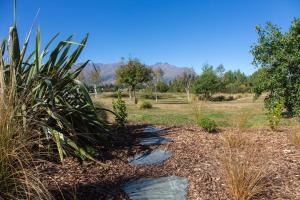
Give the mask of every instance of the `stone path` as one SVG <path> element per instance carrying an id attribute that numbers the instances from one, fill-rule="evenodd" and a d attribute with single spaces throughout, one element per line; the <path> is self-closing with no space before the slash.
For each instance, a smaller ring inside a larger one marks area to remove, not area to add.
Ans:
<path id="1" fill-rule="evenodd" d="M 187 195 L 188 183 L 188 179 L 184 177 L 170 176 L 169 177 L 149 178 L 144 178 L 126 183 L 124 184 L 122 188 L 132 200 L 185 200 Z M 171 152 L 158 149 L 152 151 L 148 151 L 142 154 L 138 154 L 128 159 L 129 165 L 139 165 L 158 164 L 163 162 L 168 159 L 172 156 Z M 146 138 L 140 139 L 139 145 L 157 145 L 172 141 L 173 140 L 159 136 L 167 134 L 167 130 L 157 128 L 150 126 L 144 127 L 144 132 L 152 134 L 153 135 Z"/>

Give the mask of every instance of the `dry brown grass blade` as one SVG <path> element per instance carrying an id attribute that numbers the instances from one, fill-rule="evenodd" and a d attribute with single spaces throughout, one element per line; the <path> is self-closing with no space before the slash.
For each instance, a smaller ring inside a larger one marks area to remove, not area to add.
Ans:
<path id="1" fill-rule="evenodd" d="M 4 87 L 4 82 L 3 73 L 0 73 L 1 87 L 2 88 L 0 96 L 0 169 L 0 199 L 40 199 L 51 199 L 51 196 L 39 179 L 39 177 L 36 173 L 32 164 L 32 156 L 29 149 L 32 142 L 24 130 L 22 124 L 18 122 L 15 117 L 15 109 L 16 105 L 15 94 L 15 76 L 11 74 L 9 82 L 9 87 Z M 13 70 L 11 72 L 16 73 Z"/>
<path id="2" fill-rule="evenodd" d="M 230 149 L 237 148 L 241 148 L 248 144 L 249 142 L 249 138 L 242 132 L 236 133 L 230 132 L 232 133 L 228 133 L 221 136 L 221 138 L 225 145 L 229 147 Z"/>
<path id="3" fill-rule="evenodd" d="M 267 191 L 269 186 L 268 181 L 268 175 L 269 175 L 266 163 L 260 163 L 257 158 L 259 157 L 258 151 L 254 147 L 249 147 L 245 152 L 241 154 L 240 152 L 230 150 L 225 152 L 221 159 L 223 175 L 228 195 L 234 200 L 248 200 L 252 199 L 257 196 L 262 194 Z"/>
<path id="4" fill-rule="evenodd" d="M 290 142 L 297 147 L 300 148 L 300 133 L 299 132 L 295 132 L 291 134 L 289 138 Z"/>

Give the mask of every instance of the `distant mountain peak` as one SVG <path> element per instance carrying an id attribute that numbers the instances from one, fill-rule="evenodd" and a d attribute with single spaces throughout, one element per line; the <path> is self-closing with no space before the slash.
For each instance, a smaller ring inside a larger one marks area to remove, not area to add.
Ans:
<path id="1" fill-rule="evenodd" d="M 190 68 L 186 67 L 181 67 L 174 65 L 170 64 L 167 62 L 157 62 L 156 64 L 152 65 L 147 65 L 150 67 L 154 69 L 161 68 L 164 72 L 164 74 L 163 79 L 167 82 L 172 80 L 181 75 L 185 72 L 190 71 Z M 119 62 L 103 64 L 105 63 L 94 63 L 95 66 L 100 68 L 101 72 L 101 77 L 102 81 L 104 84 L 108 84 L 115 83 L 115 72 L 117 68 L 121 66 L 121 65 L 125 63 L 121 61 Z M 93 66 L 90 62 L 86 67 L 83 72 L 86 76 L 89 72 L 95 68 Z"/>

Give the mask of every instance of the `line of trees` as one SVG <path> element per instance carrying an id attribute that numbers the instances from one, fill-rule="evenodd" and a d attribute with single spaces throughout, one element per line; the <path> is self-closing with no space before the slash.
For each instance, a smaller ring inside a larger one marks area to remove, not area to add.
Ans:
<path id="1" fill-rule="evenodd" d="M 203 95 L 204 98 L 210 98 L 215 92 L 230 93 L 238 93 L 251 92 L 258 83 L 262 73 L 261 69 L 249 76 L 246 75 L 239 70 L 233 71 L 232 70 L 226 71 L 222 64 L 215 68 L 211 65 L 207 64 L 203 66 L 201 75 L 197 75 L 192 68 L 184 72 L 182 75 L 167 83 L 163 80 L 164 71 L 159 68 L 154 70 L 141 63 L 136 59 L 134 60 L 130 60 L 125 64 L 119 67 L 116 72 L 116 81 L 118 85 L 128 88 L 130 97 L 132 92 L 136 101 L 135 91 L 138 89 L 144 89 L 153 92 L 155 100 L 158 101 L 158 93 L 169 92 L 182 92 L 186 93 L 187 101 L 191 102 L 191 93 L 198 95 Z"/>
<path id="2" fill-rule="evenodd" d="M 156 101 L 158 101 L 158 93 L 171 92 L 179 92 L 186 93 L 187 101 L 191 102 L 191 93 L 198 95 L 203 95 L 204 98 L 210 98 L 215 93 L 219 92 L 232 94 L 237 93 L 252 92 L 253 88 L 257 86 L 260 81 L 260 77 L 262 73 L 261 69 L 249 76 L 246 75 L 239 70 L 231 71 L 233 70 L 226 71 L 222 64 L 216 67 L 208 64 L 203 65 L 201 74 L 197 75 L 193 69 L 191 68 L 185 71 L 182 75 L 177 77 L 169 82 L 164 81 L 164 72 L 161 68 L 153 69 L 143 64 L 137 59 L 130 59 L 116 70 L 116 85 L 113 84 L 101 86 L 106 91 L 113 91 L 121 87 L 127 89 L 131 100 L 133 97 L 136 103 L 137 102 L 136 93 L 137 90 L 144 89 L 152 93 Z M 80 75 L 78 79 L 89 85 L 94 89 L 94 93 L 97 94 L 97 88 L 99 88 L 101 84 L 100 78 L 101 78 L 100 68 L 93 67 L 96 68 L 90 72 L 87 76 Z"/>

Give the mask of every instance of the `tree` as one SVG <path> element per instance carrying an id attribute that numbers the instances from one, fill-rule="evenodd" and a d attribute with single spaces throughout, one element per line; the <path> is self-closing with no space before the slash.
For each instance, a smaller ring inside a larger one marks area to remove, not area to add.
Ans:
<path id="1" fill-rule="evenodd" d="M 216 73 L 213 68 L 213 66 L 207 64 L 205 65 L 204 65 L 202 70 L 203 70 L 202 74 L 199 76 L 197 78 L 194 85 L 194 89 L 196 94 L 204 94 L 204 97 L 208 99 L 213 93 L 217 91 L 220 85 L 220 82 L 218 77 Z"/>
<path id="2" fill-rule="evenodd" d="M 169 89 L 169 85 L 163 81 L 159 81 L 157 84 L 157 91 L 161 93 L 164 93 L 168 91 Z"/>
<path id="3" fill-rule="evenodd" d="M 155 94 L 156 102 L 158 101 L 157 88 L 159 82 L 161 81 L 164 74 L 163 70 L 160 68 L 156 68 L 158 69 L 153 70 L 153 73 L 154 77 L 153 75 L 154 86 Z"/>
<path id="4" fill-rule="evenodd" d="M 133 60 L 130 59 L 127 64 L 121 65 L 116 71 L 116 80 L 118 84 L 125 84 L 130 87 L 129 88 L 130 92 L 133 92 L 135 103 L 137 103 L 136 95 L 135 91 L 137 86 L 144 83 L 151 81 L 153 78 L 153 71 L 145 65 L 140 63 L 137 59 Z"/>
<path id="5" fill-rule="evenodd" d="M 194 83 L 195 77 L 195 73 L 193 69 L 191 69 L 193 68 L 189 69 L 183 73 L 181 80 L 183 84 L 187 97 L 188 104 L 190 101 L 190 92 L 193 81 Z"/>
<path id="6" fill-rule="evenodd" d="M 89 75 L 88 73 L 88 78 L 91 85 L 93 85 L 94 89 L 94 94 L 97 95 L 97 86 L 99 86 L 101 82 L 101 71 L 100 67 L 96 67 L 93 63 L 94 70 L 90 71 Z"/>
<path id="7" fill-rule="evenodd" d="M 243 73 L 239 70 L 234 71 L 228 70 L 230 71 L 225 72 L 223 80 L 223 88 L 222 88 L 224 92 L 234 93 L 243 92 L 247 91 L 249 89 L 248 84 L 248 77 Z"/>
<path id="8" fill-rule="evenodd" d="M 256 94 L 259 95 L 264 92 L 268 92 L 268 95 L 265 100 L 265 104 L 267 108 L 272 109 L 268 106 L 274 105 L 274 102 L 278 102 L 283 97 L 284 105 L 285 107 L 290 114 L 300 114 L 300 56 L 300 18 L 294 20 L 288 32 L 284 33 L 281 32 L 280 28 L 270 23 L 268 23 L 263 27 L 258 26 L 256 29 L 258 34 L 258 41 L 252 48 L 251 52 L 254 58 L 253 63 L 259 68 L 264 69 L 264 79 L 259 83 L 255 89 Z"/>
<path id="9" fill-rule="evenodd" d="M 215 72 L 216 70 L 216 74 L 219 78 L 223 78 L 224 77 L 225 69 L 223 64 L 221 64 L 216 68 Z"/>
<path id="10" fill-rule="evenodd" d="M 176 77 L 174 80 L 170 81 L 169 86 L 170 84 L 169 90 L 173 92 L 184 92 L 184 87 L 181 80 L 181 77 Z"/>

